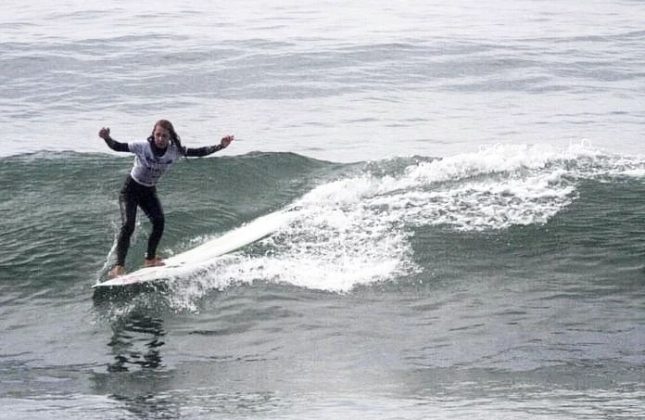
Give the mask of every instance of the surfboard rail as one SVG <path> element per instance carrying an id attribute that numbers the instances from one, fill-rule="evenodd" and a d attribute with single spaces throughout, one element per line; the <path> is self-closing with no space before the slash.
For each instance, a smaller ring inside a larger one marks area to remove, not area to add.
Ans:
<path id="1" fill-rule="evenodd" d="M 142 268 L 133 272 L 93 285 L 93 289 L 116 288 L 168 279 L 184 277 L 199 270 L 212 263 L 214 259 L 249 245 L 270 235 L 288 223 L 291 216 L 287 210 L 281 210 L 260 217 L 193 248 L 164 260 L 164 266 Z"/>

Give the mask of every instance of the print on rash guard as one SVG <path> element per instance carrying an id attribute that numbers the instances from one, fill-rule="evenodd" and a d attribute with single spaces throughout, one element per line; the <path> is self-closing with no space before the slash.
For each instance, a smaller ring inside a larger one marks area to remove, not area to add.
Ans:
<path id="1" fill-rule="evenodd" d="M 135 162 L 130 174 L 133 179 L 139 184 L 150 187 L 155 186 L 160 178 L 181 156 L 178 148 L 173 143 L 169 144 L 164 154 L 160 156 L 156 156 L 153 151 L 151 145 L 147 142 L 128 143 L 129 151 L 135 154 Z"/>

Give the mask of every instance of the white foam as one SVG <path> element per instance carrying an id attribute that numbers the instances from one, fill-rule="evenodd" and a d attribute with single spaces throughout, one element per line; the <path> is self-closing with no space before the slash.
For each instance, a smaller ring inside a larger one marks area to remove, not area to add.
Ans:
<path id="1" fill-rule="evenodd" d="M 627 177 L 640 178 L 645 178 L 645 168 L 640 168 L 636 169 L 630 169 L 623 171 L 623 175 Z"/>
<path id="2" fill-rule="evenodd" d="M 500 230 L 522 225 L 543 224 L 575 200 L 580 179 L 602 176 L 618 176 L 645 173 L 643 160 L 607 155 L 582 143 L 561 150 L 546 146 L 494 146 L 471 153 L 411 165 L 398 176 L 374 176 L 367 173 L 322 184 L 292 204 L 290 223 L 264 242 L 270 254 L 259 256 L 235 255 L 221 261 L 199 280 L 194 291 L 225 288 L 234 283 L 251 283 L 257 280 L 290 284 L 302 287 L 337 292 L 346 292 L 357 286 L 403 276 L 419 269 L 414 263 L 410 241 L 410 233 L 415 226 L 441 226 L 460 231 Z"/>
<path id="3" fill-rule="evenodd" d="M 179 293 L 199 294 L 201 290 L 220 289 L 236 283 L 251 283 L 257 280 L 290 284 L 307 288 L 337 292 L 346 292 L 358 285 L 387 279 L 410 271 L 409 262 L 410 247 L 405 230 L 387 221 L 381 221 L 373 211 L 360 205 L 360 193 L 350 200 L 346 193 L 348 189 L 339 182 L 311 192 L 329 197 L 330 189 L 339 192 L 339 199 L 318 201 L 308 197 L 303 198 L 291 212 L 291 223 L 276 234 L 264 240 L 262 244 L 271 250 L 270 254 L 259 256 L 234 255 L 222 260 L 205 275 L 199 278 L 191 291 L 184 289 Z M 190 302 L 183 296 L 183 302 Z"/>

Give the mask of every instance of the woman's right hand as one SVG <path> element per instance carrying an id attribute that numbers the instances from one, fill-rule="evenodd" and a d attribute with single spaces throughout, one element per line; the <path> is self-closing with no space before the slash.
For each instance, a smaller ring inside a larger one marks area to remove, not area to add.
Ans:
<path id="1" fill-rule="evenodd" d="M 99 137 L 100 137 L 105 140 L 111 139 L 110 138 L 110 129 L 108 128 L 103 127 L 99 132 Z"/>

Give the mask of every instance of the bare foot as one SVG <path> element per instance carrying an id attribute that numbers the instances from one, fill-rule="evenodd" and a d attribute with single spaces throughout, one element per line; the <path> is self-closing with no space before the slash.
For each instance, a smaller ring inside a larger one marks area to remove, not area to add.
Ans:
<path id="1" fill-rule="evenodd" d="M 163 266 L 165 265 L 164 261 L 160 258 L 158 257 L 154 257 L 156 258 L 146 259 L 144 261 L 144 267 L 154 267 Z"/>
<path id="2" fill-rule="evenodd" d="M 109 272 L 108 274 L 108 278 L 112 279 L 123 275 L 127 273 L 126 272 L 124 266 L 119 265 L 115 265 Z"/>

